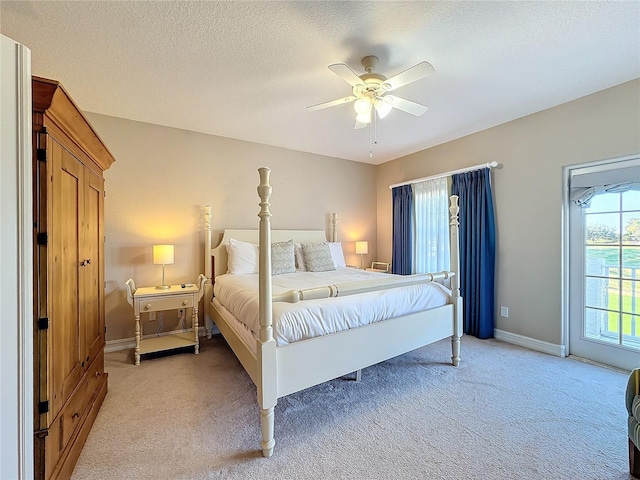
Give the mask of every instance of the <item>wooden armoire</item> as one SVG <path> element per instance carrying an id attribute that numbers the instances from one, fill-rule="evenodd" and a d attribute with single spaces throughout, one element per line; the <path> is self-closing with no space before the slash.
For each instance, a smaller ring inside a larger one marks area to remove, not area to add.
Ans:
<path id="1" fill-rule="evenodd" d="M 34 390 L 35 476 L 40 479 L 65 479 L 70 477 L 95 418 L 107 392 L 107 375 L 104 371 L 105 321 L 104 312 L 104 184 L 103 173 L 115 160 L 64 88 L 56 81 L 33 76 L 32 81 L 33 107 L 34 281 Z"/>

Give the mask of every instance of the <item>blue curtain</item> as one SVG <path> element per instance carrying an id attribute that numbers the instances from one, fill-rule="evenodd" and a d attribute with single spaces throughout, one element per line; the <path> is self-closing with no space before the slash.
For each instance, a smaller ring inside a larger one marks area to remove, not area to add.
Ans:
<path id="1" fill-rule="evenodd" d="M 396 274 L 407 275 L 411 274 L 413 242 L 412 233 L 413 197 L 411 184 L 392 188 L 393 216 L 392 265 L 392 273 Z"/>
<path id="2" fill-rule="evenodd" d="M 459 230 L 461 293 L 463 297 L 464 319 L 464 332 L 482 339 L 494 337 L 495 285 L 495 225 L 492 192 L 490 182 L 490 168 L 452 175 L 452 193 L 459 196 L 460 212 L 459 216 L 460 226 Z"/>

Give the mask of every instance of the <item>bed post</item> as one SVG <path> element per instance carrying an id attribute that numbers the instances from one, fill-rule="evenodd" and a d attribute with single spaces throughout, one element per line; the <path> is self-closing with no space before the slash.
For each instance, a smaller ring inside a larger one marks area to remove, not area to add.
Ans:
<path id="1" fill-rule="evenodd" d="M 213 276 L 211 260 L 211 206 L 207 204 L 204 208 L 205 212 L 204 217 L 205 243 L 204 266 L 205 275 L 207 279 L 205 286 L 204 301 L 204 315 L 206 335 L 208 339 L 212 339 L 213 321 L 209 309 L 209 304 L 212 297 L 213 285 Z"/>
<path id="2" fill-rule="evenodd" d="M 460 361 L 460 338 L 462 334 L 463 308 L 462 299 L 460 293 L 460 279 L 459 246 L 458 233 L 459 225 L 458 216 L 459 210 L 457 194 L 450 197 L 450 205 L 449 209 L 450 213 L 450 269 L 455 273 L 451 280 L 451 288 L 452 292 L 451 299 L 454 306 L 454 333 L 452 337 L 452 362 L 454 366 L 458 366 Z"/>
<path id="3" fill-rule="evenodd" d="M 338 214 L 336 213 L 332 213 L 331 216 L 331 240 L 332 242 L 336 242 L 338 241 L 337 228 L 337 220 Z"/>
<path id="4" fill-rule="evenodd" d="M 272 455 L 275 444 L 274 435 L 274 408 L 277 402 L 276 351 L 276 345 L 273 337 L 272 320 L 271 235 L 269 203 L 272 189 L 269 183 L 271 169 L 264 167 L 258 169 L 260 177 L 260 183 L 257 190 L 260 198 L 260 204 L 259 247 L 259 308 L 260 328 L 257 352 L 258 371 L 257 380 L 257 392 L 258 400 L 261 410 L 261 423 L 262 437 L 261 446 L 263 456 L 268 457 Z"/>

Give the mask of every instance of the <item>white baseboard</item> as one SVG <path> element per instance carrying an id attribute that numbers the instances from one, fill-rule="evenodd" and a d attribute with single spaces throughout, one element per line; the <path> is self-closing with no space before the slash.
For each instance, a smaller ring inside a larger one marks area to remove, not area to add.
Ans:
<path id="1" fill-rule="evenodd" d="M 135 337 L 128 338 L 106 341 L 105 353 L 107 353 L 129 349 L 135 348 Z M 163 332 L 157 335 L 155 334 L 144 335 L 143 338 L 149 338 L 157 336 L 163 336 L 170 335 L 183 332 L 183 330 L 177 330 L 175 331 Z M 198 326 L 198 336 L 202 337 L 206 335 L 205 328 L 204 326 Z"/>
<path id="2" fill-rule="evenodd" d="M 494 329 L 494 337 L 499 340 L 509 343 L 514 344 L 545 353 L 564 358 L 566 356 L 565 345 L 558 345 L 513 333 L 497 329 Z"/>

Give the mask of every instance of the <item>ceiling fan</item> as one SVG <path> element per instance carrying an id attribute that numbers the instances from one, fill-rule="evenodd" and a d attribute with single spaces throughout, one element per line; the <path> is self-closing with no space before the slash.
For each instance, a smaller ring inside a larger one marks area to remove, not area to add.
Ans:
<path id="1" fill-rule="evenodd" d="M 348 66 L 343 63 L 329 65 L 329 69 L 352 86 L 352 95 L 339 99 L 307 107 L 310 112 L 347 103 L 354 102 L 354 108 L 357 114 L 356 118 L 355 129 L 363 128 L 370 124 L 374 110 L 380 119 L 385 118 L 393 108 L 418 116 L 424 114 L 428 107 L 424 105 L 395 96 L 386 93 L 431 75 L 435 71 L 431 64 L 424 61 L 388 79 L 384 76 L 374 71 L 379 59 L 375 56 L 366 56 L 360 61 L 366 72 L 359 76 Z"/>

